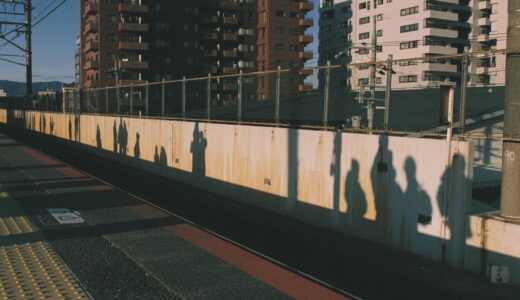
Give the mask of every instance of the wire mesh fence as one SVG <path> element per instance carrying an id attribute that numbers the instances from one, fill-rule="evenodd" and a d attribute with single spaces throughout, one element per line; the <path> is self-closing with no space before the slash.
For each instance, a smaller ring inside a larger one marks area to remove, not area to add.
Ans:
<path id="1" fill-rule="evenodd" d="M 505 50 L 451 55 L 428 55 L 417 58 L 395 59 L 390 58 L 372 63 L 370 61 L 343 65 L 330 64 L 316 67 L 306 67 L 302 69 L 282 68 L 260 72 L 191 78 L 127 86 L 108 87 L 71 92 L 42 93 L 25 103 L 27 109 L 161 118 L 292 125 L 324 126 L 363 131 L 386 131 L 403 134 L 417 132 L 441 135 L 446 132 L 448 99 L 445 92 L 447 88 L 453 90 L 453 117 L 455 133 L 479 135 L 491 137 L 501 135 L 505 98 L 506 56 L 515 51 Z"/>

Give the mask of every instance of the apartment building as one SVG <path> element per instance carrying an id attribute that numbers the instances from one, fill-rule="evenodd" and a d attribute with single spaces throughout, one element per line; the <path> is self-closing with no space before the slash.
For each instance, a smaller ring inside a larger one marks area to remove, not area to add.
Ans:
<path id="1" fill-rule="evenodd" d="M 149 64 L 147 60 L 148 45 L 146 38 L 149 28 L 147 22 L 148 6 L 140 0 L 81 0 L 81 37 L 82 59 L 81 58 L 83 88 L 91 88 L 115 85 L 117 79 L 119 85 L 125 85 L 141 83 L 146 81 L 146 75 L 149 69 Z"/>
<path id="2" fill-rule="evenodd" d="M 508 0 L 474 0 L 469 4 L 473 10 L 473 14 L 471 18 L 472 26 L 472 31 L 470 36 L 471 42 L 471 48 L 473 52 L 482 51 L 507 49 L 508 6 Z M 471 76 L 470 81 L 470 86 L 505 85 L 505 65 L 506 57 L 503 55 L 490 55 L 472 60 L 470 67 L 470 72 Z"/>
<path id="3" fill-rule="evenodd" d="M 258 20 L 257 31 L 258 37 L 257 41 L 258 53 L 257 62 L 259 71 L 275 70 L 279 66 L 285 69 L 289 68 L 293 71 L 283 74 L 281 96 L 288 96 L 303 92 L 312 91 L 313 86 L 304 83 L 305 78 L 312 74 L 312 70 L 302 70 L 306 61 L 313 59 L 313 53 L 306 50 L 306 46 L 313 42 L 313 36 L 305 33 L 308 29 L 314 25 L 314 19 L 306 17 L 307 13 L 315 8 L 311 0 L 258 0 Z M 274 73 L 269 75 L 259 76 L 257 87 L 258 100 L 273 98 L 276 88 L 276 82 Z"/>
<path id="4" fill-rule="evenodd" d="M 81 51 L 82 51 L 81 46 L 81 35 L 78 35 L 76 39 L 75 58 L 74 56 L 75 66 L 75 73 L 74 86 L 76 90 L 80 90 L 82 86 L 81 76 L 82 72 L 81 65 L 81 56 L 82 58 Z"/>
<path id="5" fill-rule="evenodd" d="M 319 58 L 319 66 L 325 66 L 329 60 L 332 65 L 351 63 L 352 59 L 349 51 L 336 58 L 335 55 L 345 51 L 348 47 L 352 46 L 351 42 L 349 38 L 352 31 L 352 0 L 320 0 L 319 19 Z M 330 75 L 330 79 L 329 86 L 332 91 L 348 90 L 352 87 L 346 84 L 350 82 L 349 78 L 351 74 L 348 70 L 340 69 L 335 69 Z M 323 87 L 325 79 L 324 72 L 320 72 L 319 77 L 320 87 Z"/>

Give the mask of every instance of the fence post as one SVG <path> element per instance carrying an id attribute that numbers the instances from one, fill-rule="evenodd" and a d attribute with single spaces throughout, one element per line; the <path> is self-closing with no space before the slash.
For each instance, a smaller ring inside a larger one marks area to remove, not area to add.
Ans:
<path id="1" fill-rule="evenodd" d="M 165 80 L 163 77 L 161 85 L 161 115 L 164 119 L 165 115 Z"/>
<path id="2" fill-rule="evenodd" d="M 133 83 L 131 83 L 130 90 L 130 116 L 133 116 L 133 96 L 134 94 Z"/>
<path id="3" fill-rule="evenodd" d="M 211 73 L 208 74 L 207 85 L 207 120 L 209 121 L 211 118 Z"/>
<path id="4" fill-rule="evenodd" d="M 326 127 L 328 124 L 328 111 L 329 101 L 330 81 L 330 68 L 331 64 L 329 59 L 327 62 L 326 69 L 325 87 L 324 94 L 323 121 L 323 125 Z"/>
<path id="5" fill-rule="evenodd" d="M 96 105 L 96 111 L 99 115 L 100 111 L 99 107 L 100 99 L 100 87 L 97 87 Z"/>
<path id="6" fill-rule="evenodd" d="M 106 89 L 105 92 L 105 104 L 106 114 L 109 114 L 109 94 L 108 85 L 106 85 L 105 88 Z"/>
<path id="7" fill-rule="evenodd" d="M 186 117 L 186 76 L 183 76 L 182 87 L 182 116 L 184 120 Z"/>
<path id="8" fill-rule="evenodd" d="M 92 89 L 90 87 L 89 90 L 87 92 L 87 113 L 90 113 L 91 111 L 91 94 Z"/>
<path id="9" fill-rule="evenodd" d="M 119 84 L 117 80 L 116 81 L 116 91 L 117 107 L 117 115 L 120 115 L 120 93 Z"/>
<path id="10" fill-rule="evenodd" d="M 147 83 L 145 87 L 145 116 L 148 116 L 149 114 L 149 83 Z"/>
<path id="11" fill-rule="evenodd" d="M 384 122 L 384 126 L 385 130 L 389 130 L 389 119 L 390 107 L 391 95 L 393 68 L 393 55 L 389 54 L 388 58 L 386 74 L 387 75 L 387 79 L 385 95 L 385 107 Z"/>
<path id="12" fill-rule="evenodd" d="M 242 120 L 242 109 L 243 91 L 243 72 L 244 71 L 240 70 L 238 80 L 238 122 L 241 122 Z"/>
<path id="13" fill-rule="evenodd" d="M 275 94 L 276 92 L 275 101 L 275 122 L 278 124 L 280 120 L 280 96 L 281 76 L 281 66 L 277 66 L 276 79 L 276 89 Z"/>
<path id="14" fill-rule="evenodd" d="M 459 135 L 461 136 L 465 134 L 466 112 L 467 91 L 468 79 L 469 54 L 466 47 L 466 54 L 463 58 L 462 63 L 462 67 L 461 94 L 460 107 L 459 128 Z"/>

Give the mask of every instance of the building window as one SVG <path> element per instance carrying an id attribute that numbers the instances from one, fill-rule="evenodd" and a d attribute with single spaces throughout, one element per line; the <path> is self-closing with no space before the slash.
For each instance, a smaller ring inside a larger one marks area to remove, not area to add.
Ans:
<path id="1" fill-rule="evenodd" d="M 370 38 L 370 33 L 368 32 L 363 32 L 365 33 L 360 33 L 359 36 L 359 40 L 367 39 Z"/>
<path id="2" fill-rule="evenodd" d="M 285 32 L 285 28 L 283 27 L 276 27 L 276 33 L 279 34 L 284 34 Z"/>
<path id="3" fill-rule="evenodd" d="M 289 28 L 289 34 L 292 35 L 298 35 L 299 32 L 297 28 Z"/>
<path id="4" fill-rule="evenodd" d="M 359 24 L 365 24 L 370 23 L 370 17 L 364 17 L 359 19 Z"/>
<path id="5" fill-rule="evenodd" d="M 379 37 L 383 36 L 383 30 L 381 29 L 379 30 L 377 30 L 377 36 Z"/>
<path id="6" fill-rule="evenodd" d="M 275 49 L 279 51 L 283 51 L 284 49 L 284 44 L 280 43 L 279 43 L 275 45 Z"/>
<path id="7" fill-rule="evenodd" d="M 418 41 L 409 41 L 407 42 L 401 42 L 400 44 L 400 48 L 401 50 L 405 49 L 416 48 L 418 47 Z"/>
<path id="8" fill-rule="evenodd" d="M 289 48 L 290 51 L 298 51 L 298 45 L 290 45 Z"/>
<path id="9" fill-rule="evenodd" d="M 382 21 L 383 19 L 383 14 L 379 14 L 376 16 L 376 20 L 378 21 Z"/>
<path id="10" fill-rule="evenodd" d="M 359 3 L 359 8 L 360 10 L 365 9 L 370 9 L 370 2 L 368 1 L 366 2 Z"/>
<path id="11" fill-rule="evenodd" d="M 358 81 L 358 85 L 363 86 L 367 86 L 369 83 L 369 79 L 367 78 L 359 78 Z"/>
<path id="12" fill-rule="evenodd" d="M 298 13 L 296 12 L 290 12 L 289 16 L 291 17 L 289 18 L 296 19 L 298 18 Z"/>
<path id="13" fill-rule="evenodd" d="M 276 14 L 277 17 L 285 17 L 285 12 L 282 10 L 277 10 L 275 14 Z"/>
<path id="14" fill-rule="evenodd" d="M 401 16 L 405 16 L 413 14 L 415 14 L 419 13 L 419 6 L 414 6 L 416 7 L 404 8 L 406 9 L 401 9 Z"/>
<path id="15" fill-rule="evenodd" d="M 400 76 L 399 78 L 399 82 L 401 83 L 404 83 L 417 82 L 417 75 L 408 75 L 404 76 Z"/>
<path id="16" fill-rule="evenodd" d="M 346 7 L 342 7 L 340 12 L 342 13 L 340 14 L 346 14 L 351 12 L 352 11 L 351 6 L 344 6 Z"/>
<path id="17" fill-rule="evenodd" d="M 418 23 L 414 23 L 416 24 L 405 25 L 400 27 L 400 32 L 403 33 L 407 32 L 416 31 L 418 30 Z"/>

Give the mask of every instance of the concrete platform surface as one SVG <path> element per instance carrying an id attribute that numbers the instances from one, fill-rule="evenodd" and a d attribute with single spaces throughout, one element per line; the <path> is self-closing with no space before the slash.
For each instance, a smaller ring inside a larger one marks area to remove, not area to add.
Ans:
<path id="1" fill-rule="evenodd" d="M 518 299 L 520 289 L 508 286 L 493 285 L 486 280 L 465 272 L 455 270 L 406 253 L 331 232 L 268 212 L 248 207 L 180 184 L 124 167 L 44 138 L 17 136 L 24 144 L 0 133 L 0 183 L 3 188 L 2 205 L 19 208 L 1 209 L 2 217 L 9 220 L 23 218 L 28 225 L 19 225 L 24 231 L 16 234 L 17 239 L 0 239 L 0 252 L 9 247 L 43 242 L 56 256 L 81 295 L 98 299 L 168 299 L 173 298 L 208 299 L 354 299 L 358 297 L 364 299 Z M 48 210 L 53 208 L 69 210 L 60 223 Z M 156 205 L 178 214 L 174 215 L 157 208 Z M 80 171 L 76 167 L 104 180 L 100 180 Z M 43 153 L 50 153 L 61 161 Z M 26 145 L 45 150 L 38 151 Z"/>

